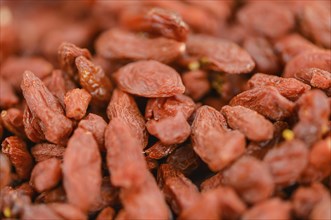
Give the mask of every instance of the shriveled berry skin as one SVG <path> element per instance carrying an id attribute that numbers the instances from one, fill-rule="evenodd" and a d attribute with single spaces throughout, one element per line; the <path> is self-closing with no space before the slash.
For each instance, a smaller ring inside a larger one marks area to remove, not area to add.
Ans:
<path id="1" fill-rule="evenodd" d="M 110 80 L 104 72 L 102 68 L 99 66 L 97 66 L 93 63 L 83 56 L 80 56 L 75 59 L 75 63 L 78 70 L 79 80 L 80 85 L 87 91 L 91 94 L 92 98 L 93 101 L 97 103 L 106 103 L 110 100 L 112 89 L 113 89 L 112 84 Z"/>
<path id="2" fill-rule="evenodd" d="M 291 116 L 294 109 L 294 103 L 290 101 L 283 97 L 275 87 L 271 86 L 262 87 L 251 89 L 243 92 L 234 97 L 230 102 L 230 106 L 235 106 L 240 105 L 253 110 L 272 120 L 281 120 L 287 117 Z"/>
<path id="3" fill-rule="evenodd" d="M 36 165 L 32 171 L 31 176 L 30 183 L 38 192 L 42 192 L 51 189 L 57 185 L 61 179 L 62 177 L 61 165 L 61 161 L 57 159 L 53 158 L 52 158 L 45 160 L 36 164 Z"/>
<path id="4" fill-rule="evenodd" d="M 152 39 L 143 37 L 129 32 L 117 29 L 112 29 L 105 32 L 100 35 L 95 44 L 95 47 L 98 55 L 110 60 L 130 60 L 134 61 L 145 60 L 155 60 L 164 63 L 169 63 L 173 61 L 185 51 L 185 44 L 174 40 L 161 37 Z M 145 48 L 149 48 L 148 50 Z"/>
<path id="5" fill-rule="evenodd" d="M 30 71 L 34 73 L 38 78 L 43 79 L 44 79 L 50 75 L 53 69 L 53 65 L 48 61 L 42 57 L 33 56 L 31 57 L 19 57 L 13 56 L 15 57 L 11 57 L 4 62 L 1 66 L 0 73 L 1 71 L 1 77 L 5 80 L 9 82 L 16 91 L 21 91 L 21 87 L 20 87 L 23 76 L 24 71 Z"/>
<path id="6" fill-rule="evenodd" d="M 163 144 L 171 145 L 172 144 L 178 144 L 182 143 L 189 137 L 191 133 L 191 129 L 184 116 L 181 112 L 179 112 L 173 117 L 168 117 L 157 121 L 155 120 L 151 120 L 146 123 L 146 127 L 148 131 L 151 135 L 153 135 L 159 139 Z"/>
<path id="7" fill-rule="evenodd" d="M 120 197 L 124 207 L 117 216 L 120 219 L 134 218 L 134 216 L 138 216 L 143 219 L 150 218 L 165 219 L 169 217 L 168 208 L 164 200 L 163 196 L 152 175 L 148 170 L 146 162 L 141 152 L 141 148 L 139 146 L 139 140 L 134 136 L 128 124 L 122 119 L 118 118 L 114 118 L 109 123 L 105 132 L 105 144 L 107 151 L 107 166 L 112 175 L 110 179 L 113 185 L 120 188 Z M 125 167 L 121 166 L 123 162 L 127 165 Z M 128 136 L 127 134 L 132 134 Z"/>
<path id="8" fill-rule="evenodd" d="M 148 140 L 148 134 L 145 127 L 145 120 L 142 115 L 135 101 L 133 96 L 129 94 L 118 89 L 115 89 L 112 96 L 111 100 L 108 105 L 107 110 L 107 115 L 110 120 L 114 118 L 120 118 L 126 122 L 131 128 L 141 144 L 141 148 L 145 148 L 147 144 Z"/>
<path id="9" fill-rule="evenodd" d="M 274 128 L 272 123 L 256 112 L 250 109 L 240 106 L 224 106 L 221 111 L 227 120 L 228 125 L 233 129 L 237 129 L 243 133 L 248 139 L 255 141 L 263 141 L 270 140 L 273 136 Z M 264 129 L 251 129 L 256 126 L 263 128 Z"/>
<path id="10" fill-rule="evenodd" d="M 14 166 L 19 179 L 24 180 L 29 178 L 34 164 L 33 159 L 29 151 L 25 142 L 20 138 L 15 136 L 11 136 L 4 139 L 5 140 L 1 143 L 2 149 L 2 153 L 7 156 L 10 161 L 10 163 Z"/>
<path id="11" fill-rule="evenodd" d="M 329 93 L 329 92 L 331 89 L 331 73 L 327 71 L 317 68 L 306 68 L 308 69 L 303 69 L 294 74 L 294 77 L 299 80 L 312 86 L 312 87 L 319 88 L 325 90 Z"/>
<path id="12" fill-rule="evenodd" d="M 238 194 L 242 199 L 248 203 L 252 204 L 260 202 L 268 198 L 272 195 L 275 186 L 272 175 L 268 169 L 267 164 L 254 158 L 249 156 L 245 156 L 236 161 L 234 164 L 224 171 L 224 183 L 234 188 Z"/>
<path id="13" fill-rule="evenodd" d="M 226 126 L 226 122 L 222 114 L 216 110 L 210 107 L 206 106 L 201 106 L 197 111 L 193 122 L 192 127 L 191 139 L 194 151 L 198 154 L 203 161 L 208 164 L 209 168 L 214 171 L 219 171 L 227 166 L 239 157 L 244 153 L 246 144 L 245 139 L 243 134 L 237 130 L 232 131 L 228 131 Z"/>
<path id="14" fill-rule="evenodd" d="M 185 95 L 181 94 L 179 94 L 171 97 L 163 98 L 149 99 L 146 105 L 145 114 L 146 121 L 147 120 L 157 120 L 168 117 L 172 117 L 179 113 L 180 112 L 182 113 L 185 119 L 187 119 L 191 116 L 195 109 L 196 105 L 193 100 L 189 97 Z"/>
<path id="15" fill-rule="evenodd" d="M 308 68 L 318 68 L 326 71 L 331 72 L 331 51 L 329 50 L 309 50 L 309 51 L 302 53 L 301 53 L 286 64 L 283 75 L 286 78 L 291 77 L 299 70 L 305 69 Z"/>
<path id="16" fill-rule="evenodd" d="M 193 173 L 200 166 L 201 162 L 199 156 L 195 153 L 190 144 L 185 145 L 184 143 L 184 145 L 178 148 L 172 153 L 169 155 L 166 161 L 169 165 L 170 164 L 187 176 Z"/>
<path id="17" fill-rule="evenodd" d="M 252 31 L 270 38 L 277 38 L 283 36 L 293 28 L 294 28 L 295 22 L 294 16 L 288 8 L 284 7 L 280 4 L 276 4 L 273 2 L 253 2 L 244 6 L 238 14 L 238 21 Z"/>
<path id="18" fill-rule="evenodd" d="M 156 7 L 151 9 L 143 8 L 131 8 L 123 13 L 120 19 L 121 25 L 130 30 L 135 31 L 142 31 L 147 32 L 153 35 L 160 36 L 182 42 L 185 42 L 189 33 L 189 28 L 180 15 L 174 11 Z"/>
<path id="19" fill-rule="evenodd" d="M 112 173 L 111 177 L 111 181 L 114 186 L 121 187 L 129 188 L 134 186 L 135 184 L 140 185 L 145 181 L 146 177 L 146 171 L 147 167 L 142 154 L 141 153 L 141 148 L 138 140 L 136 136 L 132 135 L 133 133 L 129 126 L 123 119 L 119 118 L 115 118 L 110 121 L 105 131 L 105 144 L 107 152 L 107 164 L 108 168 Z M 124 168 L 120 163 L 125 163 L 126 165 Z"/>
<path id="20" fill-rule="evenodd" d="M 145 97 L 150 98 L 165 97 L 169 97 L 178 94 L 184 93 L 185 89 L 179 74 L 172 68 L 168 66 L 157 61 L 150 60 L 148 61 L 139 61 L 131 63 L 123 67 L 116 72 L 114 77 L 119 88 L 124 91 L 131 94 Z"/>
<path id="21" fill-rule="evenodd" d="M 88 211 L 100 196 L 101 183 L 102 179 L 101 168 L 101 157 L 97 143 L 94 138 L 92 133 L 81 128 L 77 128 L 72 136 L 69 140 L 66 150 L 63 157 L 63 174 L 64 182 L 63 184 L 66 191 L 69 203 L 79 208 L 84 211 Z M 89 146 L 85 144 L 89 142 Z"/>
<path id="22" fill-rule="evenodd" d="M 72 118 L 78 120 L 82 119 L 85 116 L 87 109 L 92 97 L 91 96 L 86 90 L 82 89 L 72 89 L 74 90 L 70 90 L 65 96 L 64 99 L 64 103 L 66 107 L 65 112 L 66 110 L 66 115 L 68 118 Z"/>
<path id="23" fill-rule="evenodd" d="M 330 201 L 330 196 L 328 191 L 322 184 L 318 183 L 313 183 L 313 184 L 306 186 L 302 186 L 297 189 L 293 194 L 291 199 L 293 204 L 293 208 L 295 216 L 299 218 L 305 218 L 308 216 L 317 214 L 312 212 L 316 212 L 319 208 L 319 203 L 327 203 L 328 197 Z M 328 214 L 321 212 L 323 213 L 319 213 L 326 216 L 328 216 L 324 214 Z"/>
<path id="24" fill-rule="evenodd" d="M 249 88 L 257 88 L 265 86 L 273 86 L 278 90 L 280 94 L 290 100 L 296 101 L 302 94 L 310 90 L 310 86 L 307 85 L 295 79 L 291 78 L 284 78 L 265 74 L 257 73 L 248 81 L 248 84 Z"/>
<path id="25" fill-rule="evenodd" d="M 145 151 L 146 155 L 150 158 L 155 159 L 161 159 L 167 156 L 173 152 L 179 145 L 175 144 L 171 145 L 167 145 L 163 144 L 160 142 L 156 142 L 155 144 L 146 150 Z"/>
<path id="26" fill-rule="evenodd" d="M 31 4 L 27 1 L 0 1 L 0 179 L 0 219 L 105 220 L 149 219 L 166 220 L 216 219 L 221 220 L 286 220 L 331 219 L 331 137 L 331 6 L 329 1 L 183 0 L 159 0 L 137 1 L 114 0 L 44 1 L 38 4 Z"/>
<path id="27" fill-rule="evenodd" d="M 158 173 L 158 184 L 161 188 L 164 194 L 167 201 L 171 206 L 174 211 L 178 214 L 184 210 L 188 208 L 198 200 L 200 195 L 197 187 L 186 177 L 178 170 L 172 166 L 168 164 L 164 164 L 159 167 Z"/>
<path id="28" fill-rule="evenodd" d="M 300 139 L 303 140 L 306 144 L 310 146 L 320 139 L 328 132 L 328 126 L 331 109 L 331 107 L 327 97 L 321 90 L 311 90 L 303 95 L 297 102 L 298 113 L 299 121 L 295 125 L 293 129 L 295 136 Z"/>
<path id="29" fill-rule="evenodd" d="M 306 145 L 302 141 L 298 140 L 288 141 L 283 143 L 277 148 L 272 149 L 266 154 L 264 158 L 264 162 L 268 165 L 271 171 L 274 181 L 276 184 L 285 186 L 290 185 L 297 181 L 301 174 L 304 170 L 308 163 L 308 149 Z"/>
<path id="30" fill-rule="evenodd" d="M 31 153 L 33 157 L 36 162 L 40 162 L 51 158 L 54 158 L 62 160 L 63 159 L 63 155 L 65 151 L 65 147 L 59 145 L 47 143 L 41 143 L 34 145 L 31 149 Z"/>
<path id="31" fill-rule="evenodd" d="M 281 69 L 280 64 L 280 60 L 275 51 L 272 44 L 268 41 L 268 39 L 260 36 L 258 37 L 250 37 L 250 36 L 246 38 L 243 44 L 243 46 L 252 57 L 256 64 L 255 67 L 256 71 L 259 72 L 271 74 L 277 74 Z"/>
<path id="32" fill-rule="evenodd" d="M 308 165 L 307 166 L 301 176 L 299 182 L 306 183 L 311 183 L 322 180 L 331 174 L 331 169 L 329 165 L 331 160 L 329 156 L 331 151 L 330 147 L 331 145 L 331 141 L 330 137 L 328 137 L 323 140 L 321 140 L 315 143 L 312 147 L 309 153 Z"/>
<path id="33" fill-rule="evenodd" d="M 276 41 L 275 49 L 281 56 L 282 62 L 286 64 L 287 63 L 295 57 L 300 54 L 306 51 L 320 49 L 315 45 L 313 44 L 302 36 L 298 34 L 288 34 L 281 38 Z"/>
<path id="34" fill-rule="evenodd" d="M 236 44 L 226 40 L 219 39 L 212 37 L 204 35 L 192 35 L 188 38 L 187 45 L 187 53 L 191 56 L 196 57 L 203 60 L 207 64 L 208 68 L 212 70 L 219 71 L 231 74 L 235 74 L 248 73 L 254 69 L 255 65 L 253 60 L 249 54 L 243 49 Z"/>
<path id="35" fill-rule="evenodd" d="M 205 71 L 199 70 L 194 70 L 187 72 L 182 75 L 183 84 L 184 84 L 186 89 L 185 92 L 187 94 L 195 101 L 199 100 L 207 94 L 210 89 L 211 88 L 210 83 L 208 80 L 208 75 Z"/>
<path id="36" fill-rule="evenodd" d="M 91 59 L 91 55 L 89 51 L 85 49 L 80 48 L 73 44 L 71 43 L 65 42 L 60 45 L 60 46 L 58 50 L 58 56 L 60 64 L 63 70 L 70 76 L 74 79 L 77 79 L 77 74 L 78 70 L 76 66 L 75 61 L 77 57 L 82 56 L 86 57 L 87 59 Z"/>
<path id="37" fill-rule="evenodd" d="M 1 111 L 0 120 L 4 128 L 17 136 L 23 138 L 23 139 L 26 138 L 23 121 L 23 111 L 17 108 L 9 108 L 9 109 Z"/>
<path id="38" fill-rule="evenodd" d="M 299 22 L 301 30 L 305 36 L 309 38 L 318 45 L 330 49 L 331 47 L 331 41 L 329 37 L 331 33 L 331 29 L 328 22 L 331 12 L 330 14 L 329 8 L 326 4 L 322 4 L 314 2 L 309 2 L 304 5 L 299 15 Z"/>

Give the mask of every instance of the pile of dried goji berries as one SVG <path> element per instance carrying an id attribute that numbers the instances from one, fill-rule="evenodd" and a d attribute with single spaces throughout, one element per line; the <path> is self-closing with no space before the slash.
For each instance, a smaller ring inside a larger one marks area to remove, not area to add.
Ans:
<path id="1" fill-rule="evenodd" d="M 52 220 L 59 219 L 71 220 L 152 219 L 165 220 L 169 219 L 278 220 L 331 220 L 331 140 L 330 136 L 331 74 L 331 1 L 178 0 L 139 0 L 16 1 L 2 0 L 0 4 L 0 107 L 1 111 L 0 124 L 1 151 L 0 156 L 0 219 Z"/>

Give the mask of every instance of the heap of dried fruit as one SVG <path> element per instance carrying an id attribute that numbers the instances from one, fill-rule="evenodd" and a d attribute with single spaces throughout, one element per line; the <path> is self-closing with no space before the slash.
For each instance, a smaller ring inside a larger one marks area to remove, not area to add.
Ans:
<path id="1" fill-rule="evenodd" d="M 0 163 L 0 219 L 82 220 L 162 219 L 284 220 L 331 220 L 331 123 L 330 119 L 331 103 L 331 1 L 171 0 L 112 1 L 96 0 L 64 1 L 15 1 L 3 0 L 0 5 L 0 138 L 1 142 Z"/>

